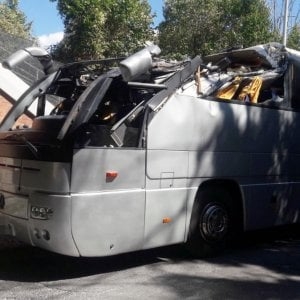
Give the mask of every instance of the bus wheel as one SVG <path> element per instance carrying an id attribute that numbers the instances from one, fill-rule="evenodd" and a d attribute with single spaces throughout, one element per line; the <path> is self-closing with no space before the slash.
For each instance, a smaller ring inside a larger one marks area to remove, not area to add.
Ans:
<path id="1" fill-rule="evenodd" d="M 194 204 L 191 220 L 188 240 L 187 243 L 188 249 L 193 255 L 203 257 L 211 256 L 215 255 L 222 250 L 230 237 L 232 237 L 237 225 L 235 221 L 234 213 L 231 196 L 225 189 L 219 188 L 205 188 L 199 191 L 198 196 Z"/>

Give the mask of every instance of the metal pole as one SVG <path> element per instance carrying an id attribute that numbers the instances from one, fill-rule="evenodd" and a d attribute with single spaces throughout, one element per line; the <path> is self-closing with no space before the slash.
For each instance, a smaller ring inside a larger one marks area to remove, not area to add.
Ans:
<path id="1" fill-rule="evenodd" d="M 288 18 L 288 14 L 289 0 L 285 0 L 285 7 L 284 16 L 283 37 L 283 45 L 286 46 L 287 42 L 287 34 Z"/>

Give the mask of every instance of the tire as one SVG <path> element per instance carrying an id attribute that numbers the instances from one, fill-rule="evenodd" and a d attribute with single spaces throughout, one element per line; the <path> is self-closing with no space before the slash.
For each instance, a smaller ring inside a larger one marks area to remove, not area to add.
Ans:
<path id="1" fill-rule="evenodd" d="M 193 256 L 200 257 L 207 257 L 214 256 L 224 250 L 227 242 L 232 238 L 237 230 L 238 224 L 236 215 L 231 196 L 225 189 L 217 187 L 207 187 L 200 190 L 195 201 L 192 213 L 190 226 L 187 244 L 186 244 L 189 251 Z"/>

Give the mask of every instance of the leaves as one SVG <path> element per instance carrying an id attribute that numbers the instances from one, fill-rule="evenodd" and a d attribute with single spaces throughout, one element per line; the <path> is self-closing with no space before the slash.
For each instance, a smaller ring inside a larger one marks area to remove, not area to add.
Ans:
<path id="1" fill-rule="evenodd" d="M 57 3 L 57 8 L 63 20 L 65 27 L 65 39 L 52 51 L 55 57 L 63 61 L 67 61 L 85 59 L 96 59 L 104 57 L 110 57 L 123 56 L 134 51 L 149 39 L 153 39 L 153 33 L 151 29 L 152 19 L 150 6 L 146 0 L 76 0 L 72 1 L 64 0 L 50 0 Z"/>
<path id="2" fill-rule="evenodd" d="M 300 26 L 299 24 L 295 24 L 290 31 L 287 42 L 287 46 L 293 49 L 300 50 Z"/>
<path id="3" fill-rule="evenodd" d="M 14 35 L 21 38 L 32 39 L 31 32 L 31 27 L 32 23 L 27 21 L 26 17 L 23 12 L 18 9 L 18 0 L 8 0 L 4 2 L 0 2 L 0 30 L 7 33 Z"/>
<path id="4" fill-rule="evenodd" d="M 65 25 L 65 38 L 53 51 L 55 58 L 64 61 L 68 61 L 109 57 L 125 56 L 141 48 L 145 41 L 158 39 L 164 55 L 173 58 L 193 57 L 199 54 L 203 55 L 237 46 L 246 47 L 272 41 L 281 41 L 280 32 L 274 28 L 274 20 L 270 6 L 270 0 L 165 0 L 163 9 L 165 20 L 158 26 L 159 34 L 157 38 L 151 29 L 152 21 L 151 9 L 147 0 L 49 0 L 57 3 L 57 7 Z M 300 30 L 296 27 L 291 33 L 290 44 L 297 45 L 297 35 Z"/>
<path id="5" fill-rule="evenodd" d="M 193 56 L 197 54 L 205 55 L 215 51 L 220 51 L 233 46 L 241 45 L 245 47 L 260 43 L 264 43 L 273 40 L 273 35 L 271 29 L 271 24 L 269 10 L 264 0 L 165 0 L 164 13 L 165 21 L 160 24 L 159 28 L 160 32 L 159 39 L 159 43 L 163 50 L 165 55 L 172 56 Z"/>

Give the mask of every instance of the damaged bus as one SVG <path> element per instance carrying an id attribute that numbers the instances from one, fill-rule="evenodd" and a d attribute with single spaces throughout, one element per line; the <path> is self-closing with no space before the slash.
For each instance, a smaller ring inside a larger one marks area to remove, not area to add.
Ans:
<path id="1" fill-rule="evenodd" d="M 39 80 L 22 95 L 9 112 L 0 127 L 0 233 L 13 236 L 26 243 L 51 251 L 72 256 L 105 256 L 185 242 L 191 253 L 198 255 L 213 255 L 239 232 L 299 222 L 300 202 L 300 140 L 297 134 L 300 123 L 299 75 L 300 53 L 275 43 L 241 49 L 235 49 L 209 56 L 180 62 L 172 62 L 157 58 L 161 49 L 154 45 L 149 46 L 123 60 L 84 61 L 65 65 Z M 28 114 L 28 109 L 35 100 L 37 109 L 30 127 L 13 125 L 23 113 Z M 50 101 L 54 107 L 50 113 L 45 113 L 45 105 Z M 17 59 L 15 55 L 5 63 L 11 67 Z"/>

